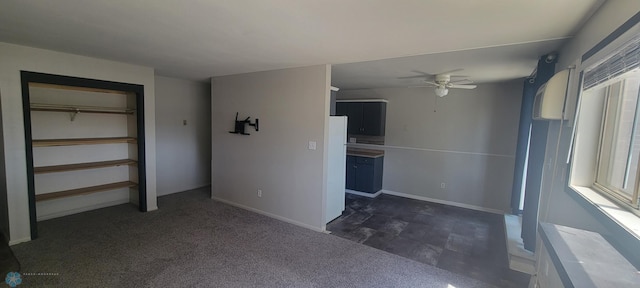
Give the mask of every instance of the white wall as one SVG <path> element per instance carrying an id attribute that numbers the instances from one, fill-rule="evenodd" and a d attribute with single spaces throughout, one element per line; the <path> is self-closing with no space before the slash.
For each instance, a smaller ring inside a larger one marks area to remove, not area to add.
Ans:
<path id="1" fill-rule="evenodd" d="M 567 186 L 568 168 L 566 159 L 570 144 L 573 125 L 573 118 L 563 123 L 556 121 L 550 122 L 543 179 L 543 186 L 548 188 L 542 190 L 540 209 L 540 220 L 553 223 L 607 234 L 624 245 L 630 245 L 626 249 L 635 253 L 635 257 L 640 258 L 640 253 L 637 248 L 637 239 L 628 243 L 627 239 L 634 238 L 621 234 L 619 229 L 613 229 L 604 222 L 600 221 L 601 217 L 597 217 L 578 203 Z M 579 60 L 583 54 L 593 47 L 640 10 L 640 1 L 624 0 L 626 1 L 607 1 L 603 5 L 568 43 L 560 50 L 559 61 L 556 67 L 558 71 L 576 63 L 578 70 L 582 69 Z M 569 95 L 567 102 L 569 106 L 569 114 L 573 114 L 577 94 L 578 77 L 576 73 L 571 81 Z"/>
<path id="2" fill-rule="evenodd" d="M 230 203 L 283 220 L 316 230 L 324 230 L 324 193 L 326 185 L 326 152 L 329 112 L 330 67 L 326 65 L 269 71 L 212 78 L 212 198 Z M 249 116 L 260 121 L 260 131 L 256 132 L 252 127 L 248 127 L 249 136 L 227 133 L 233 130 L 235 113 L 239 111 L 239 120 Z M 309 141 L 317 141 L 317 150 L 308 150 Z M 257 197 L 257 188 L 264 192 L 261 198 Z"/>
<path id="3" fill-rule="evenodd" d="M 145 99 L 145 126 L 147 197 L 147 205 L 149 210 L 157 210 L 156 197 L 156 170 L 154 70 L 150 68 L 64 53 L 4 43 L 0 43 L 0 84 L 2 107 L 2 118 L 7 188 L 7 198 L 9 206 L 9 218 L 11 243 L 26 241 L 30 239 L 25 148 L 20 75 L 20 70 L 95 79 L 130 83 L 144 85 Z"/>
<path id="4" fill-rule="evenodd" d="M 385 150 L 383 186 L 383 190 L 461 204 L 467 207 L 498 212 L 509 210 L 520 106 L 522 94 L 522 80 L 502 83 L 481 84 L 474 90 L 450 90 L 449 95 L 442 98 L 436 98 L 432 88 L 396 88 L 353 90 L 342 90 L 338 92 L 338 99 L 356 99 L 371 98 L 388 99 L 387 110 L 385 145 L 378 148 Z M 439 188 L 444 181 L 445 189 Z"/>
<path id="5" fill-rule="evenodd" d="M 156 111 L 157 187 L 157 195 L 164 195 L 188 190 L 209 185 L 211 181 L 211 92 L 209 83 L 205 83 L 166 77 L 155 76 Z M 183 125 L 185 119 L 187 124 Z"/>

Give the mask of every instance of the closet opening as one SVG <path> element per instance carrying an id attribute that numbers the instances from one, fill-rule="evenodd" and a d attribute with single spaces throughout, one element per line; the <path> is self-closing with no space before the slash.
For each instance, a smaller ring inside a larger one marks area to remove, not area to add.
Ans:
<path id="1" fill-rule="evenodd" d="M 28 191 L 31 238 L 37 239 L 37 222 L 58 217 L 125 203 L 131 203 L 138 206 L 139 211 L 146 212 L 147 208 L 144 127 L 144 86 L 140 85 L 25 71 L 21 71 L 21 77 Z"/>

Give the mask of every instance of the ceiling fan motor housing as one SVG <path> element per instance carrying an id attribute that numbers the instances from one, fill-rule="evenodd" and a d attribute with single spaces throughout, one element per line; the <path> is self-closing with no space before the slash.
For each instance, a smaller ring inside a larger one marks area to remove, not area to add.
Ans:
<path id="1" fill-rule="evenodd" d="M 446 74 L 437 74 L 439 75 L 435 75 L 435 82 L 439 84 L 448 84 L 446 83 L 450 82 L 450 75 Z"/>
<path id="2" fill-rule="evenodd" d="M 438 86 L 439 87 L 443 89 L 449 88 L 450 80 L 450 75 L 446 74 L 439 74 L 434 76 L 436 77 L 434 78 L 435 82 Z M 443 96 L 447 94 L 445 92 L 445 94 Z"/>

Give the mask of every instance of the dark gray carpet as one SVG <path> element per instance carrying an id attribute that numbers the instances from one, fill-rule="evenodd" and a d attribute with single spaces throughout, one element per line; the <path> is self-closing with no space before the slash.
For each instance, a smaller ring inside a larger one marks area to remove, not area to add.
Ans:
<path id="1" fill-rule="evenodd" d="M 2 234 L 0 234 L 0 277 L 5 277 L 6 274 L 10 272 L 16 272 L 20 271 L 20 264 L 17 260 L 12 251 L 8 245 L 7 242 Z M 4 283 L 4 278 L 0 278 L 0 283 Z"/>
<path id="2" fill-rule="evenodd" d="M 208 198 L 209 189 L 201 189 L 158 198 L 160 210 L 141 214 L 132 205 L 121 205 L 46 221 L 39 223 L 40 239 L 11 247 L 22 265 L 23 286 L 80 287 L 436 287 L 441 288 L 494 287 L 475 280 L 334 236 L 312 231 L 220 203 Z M 53 273 L 43 275 L 34 273 Z"/>

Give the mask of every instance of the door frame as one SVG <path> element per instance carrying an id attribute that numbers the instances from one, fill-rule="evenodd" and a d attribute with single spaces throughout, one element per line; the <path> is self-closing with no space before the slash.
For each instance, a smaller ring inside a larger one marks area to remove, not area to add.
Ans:
<path id="1" fill-rule="evenodd" d="M 136 100 L 136 112 L 138 160 L 138 192 L 139 210 L 147 213 L 146 172 L 144 109 L 144 85 L 108 81 L 51 74 L 26 71 L 21 71 L 21 82 L 23 106 L 23 117 L 24 123 L 27 176 L 29 213 L 30 219 L 31 240 L 38 238 L 35 193 L 32 134 L 29 83 L 38 83 L 101 89 L 120 91 L 134 93 Z"/>

